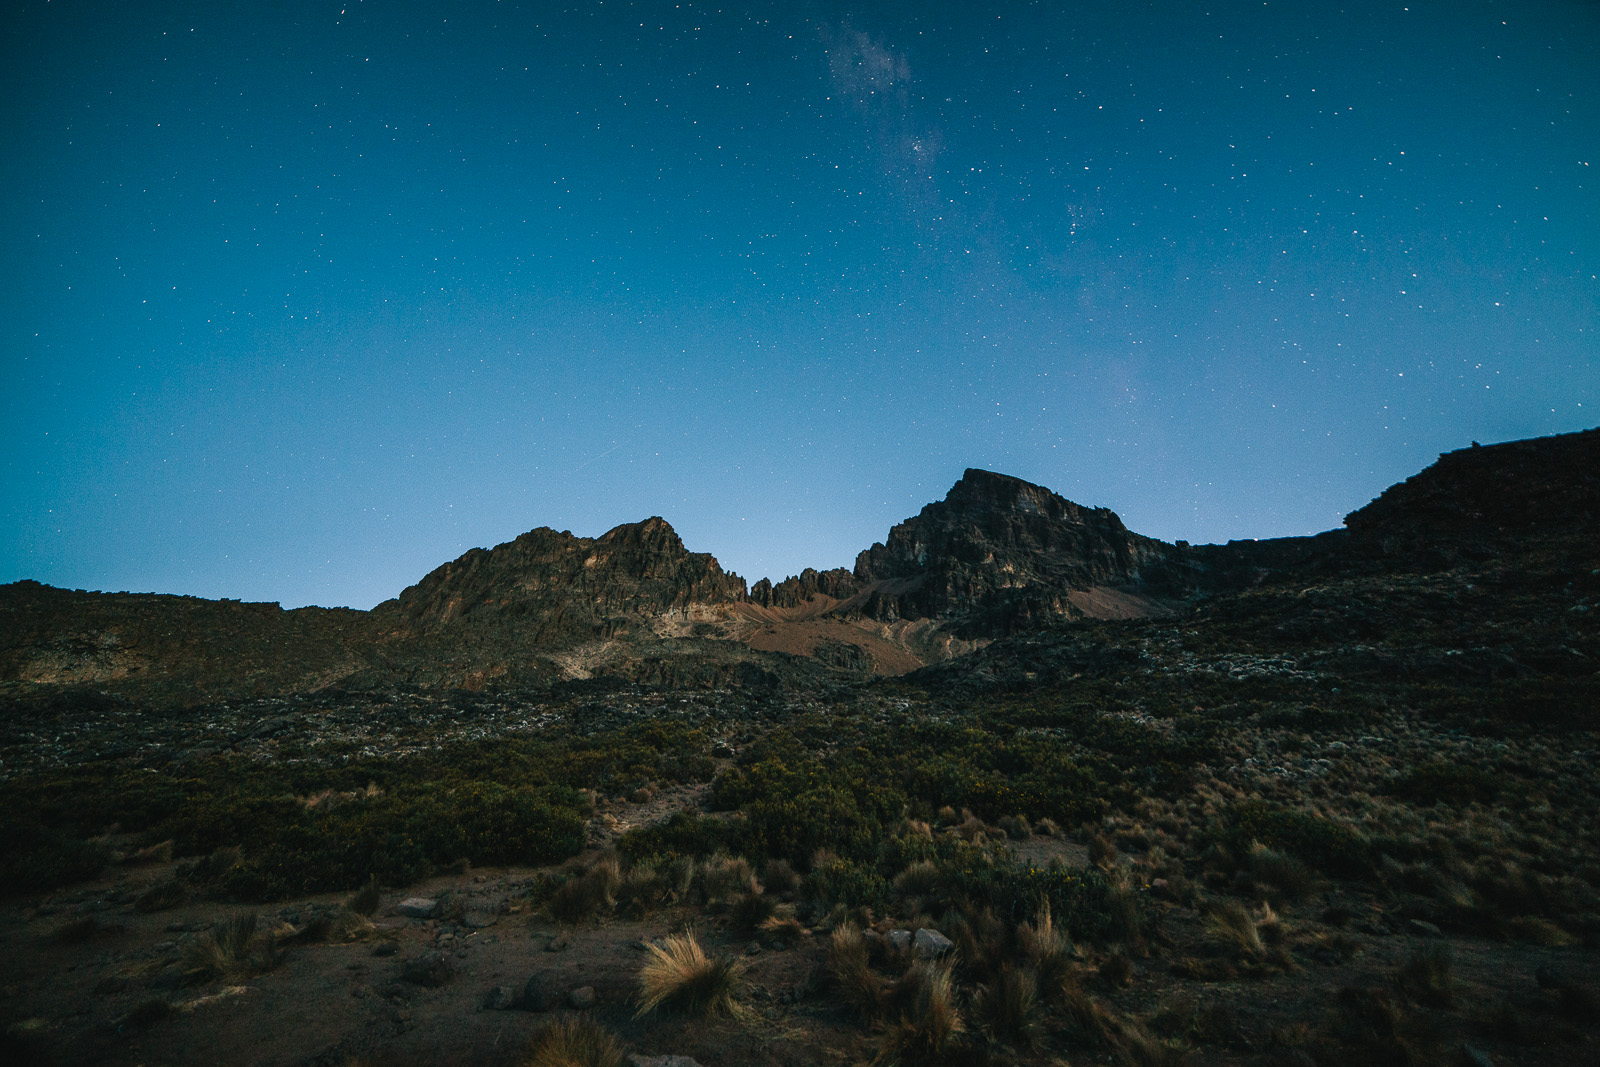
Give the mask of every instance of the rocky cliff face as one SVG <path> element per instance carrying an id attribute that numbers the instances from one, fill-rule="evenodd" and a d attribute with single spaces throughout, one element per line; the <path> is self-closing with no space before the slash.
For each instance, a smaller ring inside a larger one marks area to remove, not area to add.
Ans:
<path id="1" fill-rule="evenodd" d="M 1137 587 L 1144 567 L 1164 561 L 1175 551 L 1165 543 L 1130 532 L 1115 513 L 1107 509 L 1082 507 L 1044 488 L 1010 476 L 969 468 L 941 502 L 929 504 L 915 517 L 892 528 L 886 541 L 859 554 L 853 575 L 862 588 L 873 587 L 859 610 L 875 619 L 960 618 L 966 626 L 1007 631 L 1045 617 L 1068 617 L 1085 613 L 1068 594 L 1105 587 Z"/>
<path id="2" fill-rule="evenodd" d="M 474 549 L 438 568 L 374 613 L 432 634 L 453 628 L 516 627 L 525 642 L 550 646 L 612 636 L 632 628 L 646 627 L 668 615 L 691 616 L 695 609 L 745 601 L 745 581 L 724 571 L 710 554 L 689 552 L 671 526 L 658 516 L 641 522 L 619 526 L 596 538 L 581 538 L 542 527 L 492 549 Z"/>

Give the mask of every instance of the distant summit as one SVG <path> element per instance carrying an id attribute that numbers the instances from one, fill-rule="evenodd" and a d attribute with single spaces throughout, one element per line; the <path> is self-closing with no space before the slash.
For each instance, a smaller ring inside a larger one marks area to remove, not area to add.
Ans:
<path id="1" fill-rule="evenodd" d="M 995 639 L 1082 618 L 1136 618 L 1189 610 L 1192 600 L 1280 582 L 1308 583 L 1339 576 L 1439 571 L 1467 560 L 1543 552 L 1552 559 L 1600 527 L 1600 429 L 1455 451 L 1348 516 L 1344 528 L 1314 536 L 1196 546 L 1172 545 L 1129 531 L 1113 510 L 1078 505 L 1041 486 L 1000 473 L 968 468 L 948 492 L 859 554 L 852 569 L 815 570 L 750 588 L 709 554 L 689 551 L 664 518 L 624 524 L 592 539 L 541 527 L 491 549 L 472 549 L 369 612 L 257 605 L 169 596 L 69 592 L 26 581 L 0 587 L 0 694 L 88 686 L 177 703 L 399 682 L 436 687 L 527 685 L 599 677 L 684 686 L 799 685 L 904 672 L 975 651 Z"/>

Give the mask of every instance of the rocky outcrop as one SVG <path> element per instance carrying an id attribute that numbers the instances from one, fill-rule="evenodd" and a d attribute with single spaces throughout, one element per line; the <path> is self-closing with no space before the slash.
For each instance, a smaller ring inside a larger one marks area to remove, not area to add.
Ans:
<path id="1" fill-rule="evenodd" d="M 438 568 L 374 612 L 426 632 L 465 628 L 516 628 L 523 642 L 553 647 L 578 641 L 608 638 L 674 613 L 691 614 L 695 608 L 742 602 L 746 597 L 745 583 L 738 575 L 726 573 L 711 554 L 689 552 L 671 526 L 659 517 L 619 526 L 592 540 L 541 527 L 492 549 L 474 549 Z"/>
<path id="2" fill-rule="evenodd" d="M 800 575 L 787 578 L 775 586 L 767 579 L 761 579 L 750 590 L 749 598 L 753 602 L 769 608 L 795 608 L 820 596 L 845 601 L 861 590 L 862 584 L 851 571 L 841 568 L 819 571 L 807 567 Z"/>
<path id="3" fill-rule="evenodd" d="M 1167 560 L 1175 550 L 1168 544 L 1130 532 L 1110 509 L 1082 507 L 1040 486 L 1009 476 L 969 468 L 941 502 L 927 505 L 917 516 L 895 526 L 886 540 L 859 554 L 853 576 L 867 592 L 856 610 L 878 620 L 941 618 L 959 620 L 967 629 L 1006 632 L 1042 619 L 1083 615 L 1069 593 L 1105 587 L 1138 587 L 1144 568 Z"/>

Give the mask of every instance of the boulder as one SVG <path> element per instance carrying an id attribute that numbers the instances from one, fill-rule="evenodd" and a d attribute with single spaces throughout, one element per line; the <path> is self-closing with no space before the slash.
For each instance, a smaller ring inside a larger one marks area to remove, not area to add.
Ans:
<path id="1" fill-rule="evenodd" d="M 569 1006 L 577 1010 L 583 1010 L 593 1007 L 597 999 L 596 992 L 593 986 L 581 986 L 571 991 L 568 997 Z"/>
<path id="2" fill-rule="evenodd" d="M 443 985 L 450 977 L 452 969 L 448 960 L 440 951 L 429 951 L 405 961 L 402 965 L 401 976 L 404 981 L 417 985 L 431 988 Z"/>
<path id="3" fill-rule="evenodd" d="M 440 909 L 439 901 L 435 899 L 416 897 L 412 897 L 401 901 L 396 906 L 396 912 L 401 915 L 412 918 L 427 919 L 438 917 Z"/>
<path id="4" fill-rule="evenodd" d="M 481 1010 L 501 1011 L 510 1009 L 515 1006 L 516 995 L 514 989 L 509 986 L 496 986 L 489 990 L 485 995 L 481 1004 Z"/>
<path id="5" fill-rule="evenodd" d="M 935 959 L 943 956 L 954 949 L 954 943 L 948 938 L 937 931 L 927 928 L 916 930 L 913 940 L 913 952 L 918 959 Z"/>
<path id="6" fill-rule="evenodd" d="M 554 971 L 543 969 L 535 972 L 524 985 L 521 1004 L 526 1011 L 543 1012 L 555 1010 L 566 1000 L 566 992 Z"/>

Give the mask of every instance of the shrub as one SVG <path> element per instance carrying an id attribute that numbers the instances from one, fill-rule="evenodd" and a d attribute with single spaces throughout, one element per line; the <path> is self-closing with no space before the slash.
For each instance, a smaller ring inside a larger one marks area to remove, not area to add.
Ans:
<path id="1" fill-rule="evenodd" d="M 1284 807 L 1266 801 L 1250 800 L 1234 804 L 1226 813 L 1220 825 L 1213 828 L 1211 835 L 1215 842 L 1224 846 L 1235 855 L 1246 855 L 1256 842 L 1289 852 L 1327 874 L 1358 878 L 1371 871 L 1371 842 L 1354 827 L 1300 809 Z"/>
<path id="2" fill-rule="evenodd" d="M 560 1018 L 548 1024 L 536 1033 L 531 1041 L 524 1061 L 525 1067 L 622 1067 L 624 1060 L 623 1050 L 613 1035 L 586 1016 Z"/>
<path id="3" fill-rule="evenodd" d="M 763 933 L 787 946 L 792 947 L 809 936 L 809 932 L 799 920 L 792 916 L 773 916 L 760 924 L 760 929 Z"/>
<path id="4" fill-rule="evenodd" d="M 891 898 L 891 884 L 874 870 L 842 859 L 831 859 L 817 865 L 803 882 L 803 894 L 823 909 L 841 904 L 849 909 L 865 907 L 880 910 L 885 909 Z"/>
<path id="5" fill-rule="evenodd" d="M 736 1012 L 736 998 L 743 976 L 743 963 L 732 958 L 707 956 L 692 932 L 680 936 L 670 937 L 660 944 L 648 944 L 649 957 L 639 974 L 641 1004 L 638 1013 L 641 1017 L 658 1009 L 694 1016 Z"/>

